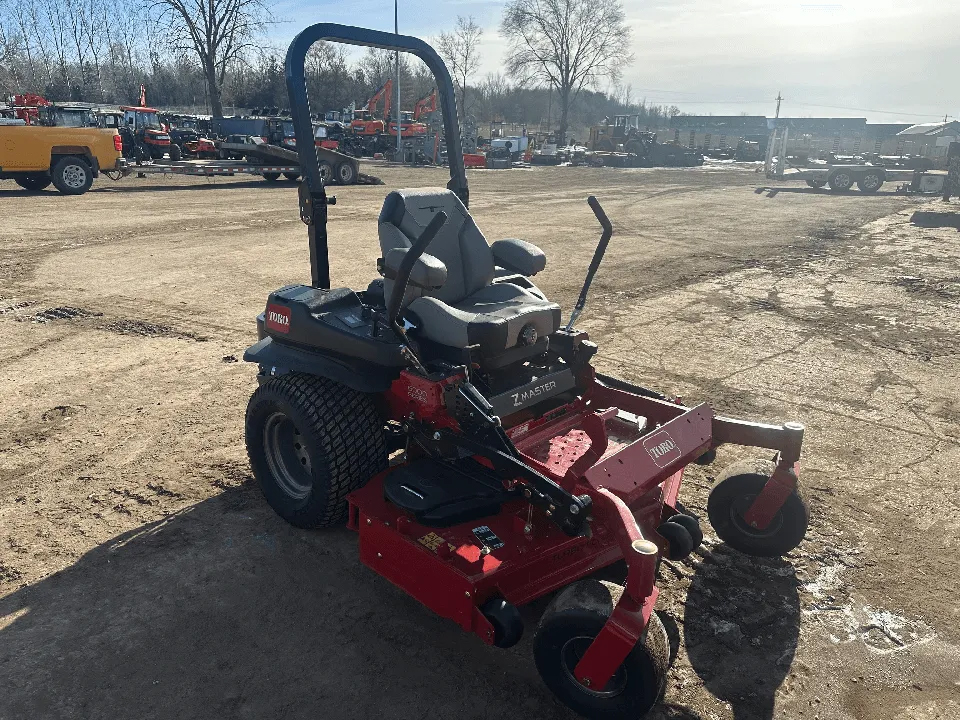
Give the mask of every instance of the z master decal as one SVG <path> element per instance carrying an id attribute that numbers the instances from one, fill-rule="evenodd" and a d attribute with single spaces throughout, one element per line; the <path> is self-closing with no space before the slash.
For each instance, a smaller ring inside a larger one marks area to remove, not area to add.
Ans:
<path id="1" fill-rule="evenodd" d="M 661 431 L 648 436 L 643 442 L 643 446 L 658 468 L 663 468 L 680 458 L 682 454 L 672 437 L 665 431 Z"/>
<path id="2" fill-rule="evenodd" d="M 535 386 L 512 394 L 513 404 L 514 407 L 521 407 L 527 402 L 554 389 L 558 384 L 554 381 L 550 381 L 541 385 Z"/>

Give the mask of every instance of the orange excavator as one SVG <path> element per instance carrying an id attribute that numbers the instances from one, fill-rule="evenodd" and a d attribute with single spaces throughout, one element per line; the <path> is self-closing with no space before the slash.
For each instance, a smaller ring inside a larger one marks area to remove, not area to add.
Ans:
<path id="1" fill-rule="evenodd" d="M 416 102 L 413 112 L 413 121 L 419 121 L 425 116 L 437 110 L 437 90 L 435 86 L 429 93 Z"/>
<path id="2" fill-rule="evenodd" d="M 427 124 L 419 120 L 437 109 L 436 100 L 436 88 L 433 88 L 428 94 L 418 100 L 412 112 L 406 111 L 399 112 L 401 129 L 404 136 L 419 135 L 425 135 L 428 130 Z M 397 132 L 397 124 L 395 119 L 391 119 L 388 131 L 391 136 L 395 137 Z"/>
<path id="3" fill-rule="evenodd" d="M 350 125 L 350 131 L 357 135 L 368 136 L 378 135 L 385 133 L 386 121 L 389 118 L 392 100 L 393 81 L 389 78 L 365 104 L 365 108 L 354 112 L 355 116 Z M 384 107 L 382 119 L 378 119 L 375 115 L 377 106 L 382 98 L 384 102 Z"/>

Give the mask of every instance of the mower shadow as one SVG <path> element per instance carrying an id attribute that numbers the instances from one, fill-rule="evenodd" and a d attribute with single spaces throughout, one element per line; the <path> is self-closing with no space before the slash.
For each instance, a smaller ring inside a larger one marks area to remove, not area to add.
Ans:
<path id="1" fill-rule="evenodd" d="M 532 661 L 532 626 L 519 645 L 507 651 L 492 648 L 428 610 L 359 563 L 355 535 L 346 529 L 306 532 L 287 526 L 264 504 L 258 490 L 250 482 L 117 537 L 90 550 L 67 569 L 0 598 L 0 717 L 273 718 L 355 718 L 402 719 L 523 717 L 527 720 L 573 719 L 542 684 Z"/>
<path id="2" fill-rule="evenodd" d="M 730 703 L 735 720 L 769 720 L 774 717 L 775 693 L 790 670 L 799 637 L 800 609 L 797 578 L 793 566 L 781 559 L 750 558 L 720 544 L 712 550 L 704 549 L 687 594 L 684 618 L 684 644 L 690 663 L 708 690 L 717 697 Z"/>
<path id="3" fill-rule="evenodd" d="M 910 222 L 914 225 L 925 228 L 954 228 L 960 231 L 960 212 L 917 211 L 911 215 Z"/>

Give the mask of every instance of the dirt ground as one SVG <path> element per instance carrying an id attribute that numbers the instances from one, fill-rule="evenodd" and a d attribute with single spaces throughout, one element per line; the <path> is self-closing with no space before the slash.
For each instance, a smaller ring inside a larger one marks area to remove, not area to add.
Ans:
<path id="1" fill-rule="evenodd" d="M 531 656 L 532 631 L 510 651 L 491 648 L 425 609 L 359 563 L 350 531 L 303 532 L 286 525 L 268 508 L 250 478 L 242 440 L 243 409 L 255 385 L 255 368 L 237 360 L 255 339 L 254 319 L 271 289 L 310 278 L 294 185 L 241 179 L 101 179 L 85 197 L 22 193 L 12 182 L 0 182 L 0 649 L 0 719 L 25 718 L 572 718 L 539 681 Z M 599 368 L 736 416 L 769 421 L 797 420 L 808 426 L 801 481 L 813 514 L 807 541 L 783 561 L 758 561 L 726 549 L 710 532 L 698 556 L 661 566 L 661 611 L 678 649 L 658 718 L 745 720 L 779 718 L 947 720 L 960 717 L 960 488 L 956 468 L 960 462 L 960 204 L 907 198 L 884 190 L 877 196 L 837 195 L 797 187 L 763 190 L 749 169 L 719 166 L 699 169 L 639 170 L 553 168 L 471 172 L 472 210 L 488 239 L 517 236 L 541 245 L 550 259 L 537 284 L 569 310 L 600 233 L 584 198 L 597 194 L 617 229 L 581 324 L 600 345 Z M 387 188 L 445 183 L 444 171 L 370 167 L 388 186 L 341 188 L 330 217 L 334 284 L 363 288 L 375 275 L 377 213 Z M 690 510 L 703 514 L 710 483 L 728 462 L 751 454 L 743 448 L 722 448 L 715 465 L 690 468 L 682 496 Z M 522 610 L 533 624 L 544 603 Z"/>

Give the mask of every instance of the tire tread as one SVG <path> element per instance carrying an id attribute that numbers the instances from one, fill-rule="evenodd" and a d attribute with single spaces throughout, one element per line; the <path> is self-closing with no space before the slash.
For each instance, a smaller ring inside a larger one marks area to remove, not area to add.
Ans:
<path id="1" fill-rule="evenodd" d="M 320 441 L 325 458 L 313 458 L 314 463 L 325 461 L 329 485 L 329 490 L 322 508 L 316 508 L 312 502 L 305 508 L 304 517 L 290 521 L 301 527 L 324 527 L 341 523 L 345 519 L 347 510 L 346 499 L 349 493 L 363 486 L 369 478 L 386 468 L 387 462 L 386 443 L 382 419 L 371 397 L 326 378 L 298 373 L 289 373 L 270 380 L 259 387 L 251 399 L 248 409 L 248 453 L 250 453 L 249 427 L 250 409 L 267 396 L 274 394 L 302 412 L 310 425 L 310 429 Z"/>

